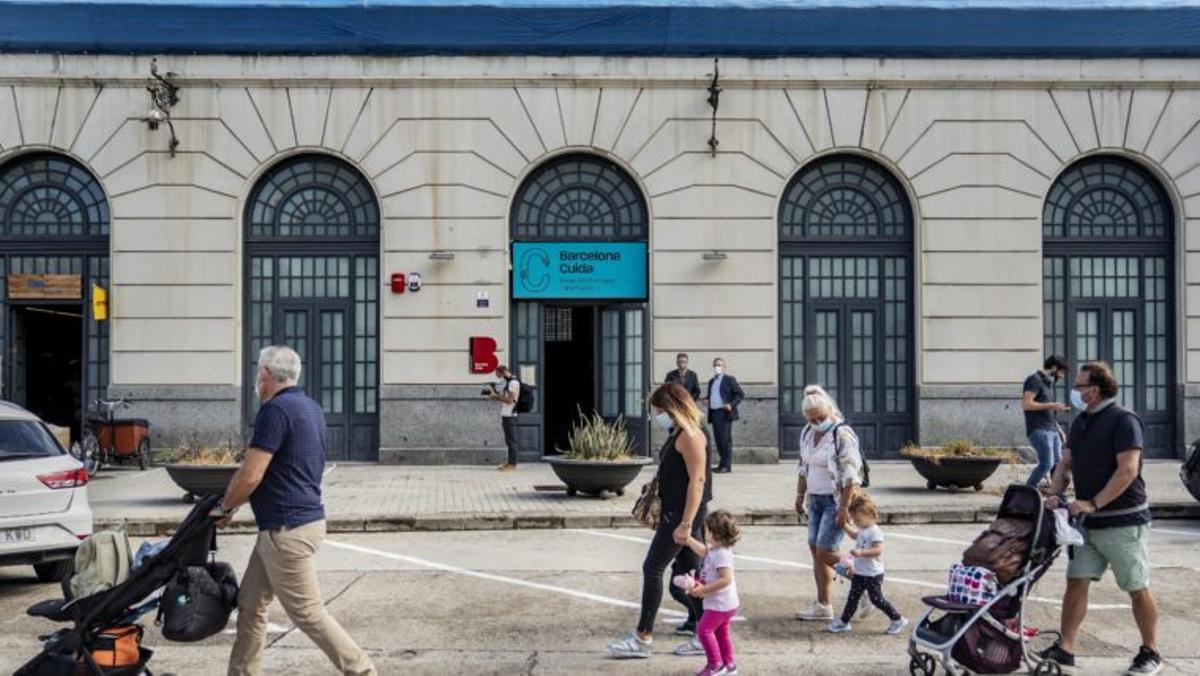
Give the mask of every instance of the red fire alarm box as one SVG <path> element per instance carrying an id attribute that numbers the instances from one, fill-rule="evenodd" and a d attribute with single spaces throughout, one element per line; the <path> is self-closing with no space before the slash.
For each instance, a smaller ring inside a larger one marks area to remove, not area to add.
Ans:
<path id="1" fill-rule="evenodd" d="M 395 294 L 400 294 L 404 293 L 407 287 L 404 273 L 392 273 L 391 278 L 391 291 Z"/>
<path id="2" fill-rule="evenodd" d="M 470 365 L 472 374 L 485 374 L 494 371 L 500 363 L 496 354 L 497 343 L 494 338 L 482 336 L 469 338 Z"/>

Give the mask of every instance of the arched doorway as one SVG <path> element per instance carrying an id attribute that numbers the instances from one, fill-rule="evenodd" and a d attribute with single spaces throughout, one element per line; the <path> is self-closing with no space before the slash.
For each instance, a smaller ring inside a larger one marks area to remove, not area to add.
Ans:
<path id="1" fill-rule="evenodd" d="M 108 395 L 109 323 L 95 320 L 88 304 L 92 285 L 109 286 L 109 204 L 98 181 L 85 167 L 68 157 L 54 153 L 21 154 L 0 166 L 0 350 L 3 374 L 3 398 L 25 406 L 51 424 L 71 427 L 73 440 L 79 438 L 84 411 L 91 401 Z"/>
<path id="2" fill-rule="evenodd" d="M 799 452 L 798 434 L 805 424 L 801 404 L 806 383 L 821 383 L 838 402 L 871 458 L 894 456 L 905 443 L 914 439 L 914 376 L 912 311 L 913 267 L 913 219 L 911 206 L 900 184 L 886 169 L 864 157 L 834 154 L 807 165 L 789 183 L 779 209 L 780 263 L 780 326 L 779 359 L 781 455 L 794 458 Z"/>
<path id="3" fill-rule="evenodd" d="M 1175 219 L 1169 198 L 1160 183 L 1146 169 L 1131 161 L 1115 156 L 1094 156 L 1079 161 L 1067 168 L 1050 188 L 1043 210 L 1043 283 L 1045 352 L 1064 354 L 1074 366 L 1095 358 L 1109 362 L 1122 386 L 1119 403 L 1139 413 L 1145 424 L 1145 452 L 1148 457 L 1174 457 L 1173 419 L 1175 386 L 1174 300 L 1173 267 Z"/>
<path id="4" fill-rule="evenodd" d="M 244 212 L 245 260 L 245 395 L 247 424 L 252 425 L 258 404 L 252 376 L 261 347 L 281 343 L 297 350 L 303 362 L 300 386 L 323 406 L 329 430 L 329 460 L 378 460 L 378 361 L 380 212 L 374 193 L 364 177 L 348 163 L 325 155 L 309 154 L 285 159 L 265 174 L 252 189 Z"/>
<path id="5" fill-rule="evenodd" d="M 598 411 L 608 421 L 623 417 L 636 451 L 646 452 L 647 343 L 646 330 L 648 209 L 641 191 L 631 177 L 613 162 L 588 154 L 571 154 L 547 161 L 524 180 L 513 201 L 510 216 L 513 256 L 512 367 L 524 381 L 539 387 L 535 412 L 518 418 L 520 452 L 528 460 L 565 448 L 571 427 L 580 412 Z"/>

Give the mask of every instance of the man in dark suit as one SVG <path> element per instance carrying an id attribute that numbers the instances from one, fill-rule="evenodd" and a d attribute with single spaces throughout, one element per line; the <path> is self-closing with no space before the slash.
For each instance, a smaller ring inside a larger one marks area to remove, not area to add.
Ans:
<path id="1" fill-rule="evenodd" d="M 701 397 L 701 391 L 697 374 L 688 368 L 689 364 L 689 356 L 685 353 L 678 353 L 676 360 L 677 369 L 668 372 L 664 379 L 664 383 L 673 383 L 678 384 L 688 391 L 691 395 L 694 401 L 699 401 Z"/>
<path id="2" fill-rule="evenodd" d="M 732 375 L 725 374 L 725 361 L 719 357 L 713 360 L 713 378 L 709 380 L 707 389 L 708 409 L 708 420 L 712 426 L 716 444 L 720 459 L 716 473 L 730 473 L 732 464 L 732 428 L 734 421 L 739 420 L 738 407 L 744 398 L 744 393 L 737 381 Z"/>

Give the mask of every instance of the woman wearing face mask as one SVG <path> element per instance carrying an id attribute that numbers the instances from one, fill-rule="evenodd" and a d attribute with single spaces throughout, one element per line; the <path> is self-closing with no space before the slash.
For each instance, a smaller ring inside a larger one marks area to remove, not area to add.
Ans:
<path id="1" fill-rule="evenodd" d="M 703 537 L 703 524 L 707 504 L 711 498 L 711 472 L 705 438 L 701 428 L 701 415 L 690 394 L 681 385 L 668 383 L 656 389 L 649 401 L 655 421 L 670 434 L 659 455 L 659 496 L 661 503 L 661 517 L 642 566 L 644 579 L 639 621 L 636 630 L 607 646 L 609 653 L 617 658 L 646 658 L 651 655 L 653 626 L 663 596 L 663 577 L 668 565 L 672 563 L 672 577 L 700 569 L 700 560 L 686 545 L 689 535 L 698 539 Z M 676 628 L 678 634 L 692 633 L 702 611 L 701 601 L 671 584 L 671 595 L 688 609 L 688 621 Z M 677 648 L 677 654 L 697 654 L 688 651 L 691 641 Z"/>
<path id="2" fill-rule="evenodd" d="M 808 544 L 812 556 L 817 598 L 810 608 L 796 614 L 796 620 L 831 621 L 834 616 L 831 596 L 835 573 L 833 568 L 839 561 L 838 551 L 848 517 L 848 506 L 861 480 L 862 460 L 857 436 L 845 421 L 835 402 L 824 389 L 816 385 L 808 385 L 801 407 L 809 424 L 801 431 L 799 473 L 795 506 L 798 515 L 808 514 Z"/>

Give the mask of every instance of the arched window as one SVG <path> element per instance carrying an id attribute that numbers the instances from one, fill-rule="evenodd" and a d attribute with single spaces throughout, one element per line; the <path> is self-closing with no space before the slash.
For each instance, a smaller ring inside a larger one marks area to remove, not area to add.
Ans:
<path id="1" fill-rule="evenodd" d="M 519 448 L 531 459 L 564 447 L 578 411 L 596 411 L 609 420 L 624 419 L 634 449 L 640 453 L 646 449 L 647 341 L 645 304 L 640 301 L 619 303 L 585 298 L 577 302 L 514 301 L 512 308 L 512 363 L 523 373 L 542 374 L 541 391 L 531 415 L 518 417 Z M 648 211 L 643 193 L 632 177 L 613 162 L 591 154 L 573 154 L 554 158 L 537 167 L 520 185 L 510 210 L 510 231 L 513 241 L 579 241 L 646 242 L 649 230 Z M 570 370 L 570 362 L 590 365 L 592 353 L 596 355 L 595 367 L 582 372 Z"/>
<path id="2" fill-rule="evenodd" d="M 329 455 L 332 459 L 377 460 L 379 447 L 378 408 L 379 237 L 380 211 L 372 189 L 360 172 L 344 161 L 324 155 L 310 154 L 287 159 L 267 172 L 253 188 L 245 209 L 246 301 L 247 318 L 245 396 L 249 424 L 257 411 L 253 374 L 260 348 L 273 344 L 289 345 L 300 354 L 303 364 L 300 385 L 324 407 L 329 433 Z"/>
<path id="3" fill-rule="evenodd" d="M 646 239 L 648 231 L 647 210 L 640 189 L 627 174 L 612 162 L 590 155 L 568 155 L 548 162 L 527 178 L 520 188 L 511 213 L 511 224 L 514 240 L 631 240 Z"/>
<path id="4" fill-rule="evenodd" d="M 835 156 L 809 164 L 789 183 L 780 210 L 780 236 L 783 241 L 807 241 L 821 239 L 881 239 L 910 241 L 912 225 L 911 207 L 900 185 L 884 168 L 863 158 L 851 156 Z"/>
<path id="5" fill-rule="evenodd" d="M 3 398 L 25 405 L 53 424 L 70 425 L 74 436 L 79 439 L 82 413 L 91 401 L 106 396 L 109 383 L 109 323 L 93 321 L 85 302 L 93 284 L 108 287 L 110 213 L 100 181 L 84 166 L 63 154 L 40 152 L 19 155 L 0 166 L 0 367 L 4 381 Z M 39 299 L 30 297 L 14 298 L 7 285 L 9 275 L 65 275 L 79 278 L 80 298 Z M 78 342 L 66 338 L 34 350 L 48 329 L 61 339 L 63 332 L 80 334 Z M 69 325 L 72 316 L 79 317 L 83 327 Z M 61 325 L 49 329 L 51 320 Z"/>
<path id="6" fill-rule="evenodd" d="M 912 274 L 912 209 L 901 185 L 886 169 L 865 158 L 849 155 L 838 155 L 820 159 L 803 168 L 788 185 L 779 209 L 780 257 L 780 389 L 781 453 L 794 456 L 798 451 L 798 434 L 805 424 L 801 404 L 806 383 L 822 383 L 854 422 L 864 449 L 873 455 L 892 454 L 913 437 Z"/>
<path id="7" fill-rule="evenodd" d="M 246 210 L 247 235 L 251 239 L 292 238 L 378 238 L 380 220 L 378 205 L 370 187 L 358 171 L 343 161 L 320 155 L 304 155 L 285 161 L 264 176 L 256 186 Z"/>
<path id="8" fill-rule="evenodd" d="M 106 237 L 109 229 L 109 210 L 101 186 L 88 170 L 70 158 L 49 152 L 22 156 L 6 164 L 0 172 L 0 237 L 11 239 L 75 237 Z"/>
<path id="9" fill-rule="evenodd" d="M 1114 155 L 1085 158 L 1067 168 L 1051 187 L 1043 209 L 1044 259 L 1043 263 L 1044 351 L 1062 354 L 1075 365 L 1097 358 L 1109 362 L 1122 386 L 1120 403 L 1140 413 L 1146 426 L 1146 453 L 1170 458 L 1173 454 L 1174 333 L 1172 329 L 1175 302 L 1172 282 L 1175 218 L 1168 196 L 1159 181 L 1142 166 Z"/>

